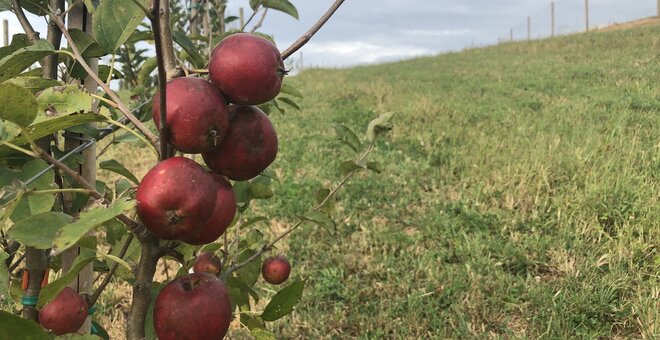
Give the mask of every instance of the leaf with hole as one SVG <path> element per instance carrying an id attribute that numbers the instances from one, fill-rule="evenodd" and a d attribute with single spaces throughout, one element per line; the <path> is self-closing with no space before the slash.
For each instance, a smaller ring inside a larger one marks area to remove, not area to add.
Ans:
<path id="1" fill-rule="evenodd" d="M 57 80 L 42 78 L 43 77 L 27 76 L 21 76 L 13 78 L 6 81 L 4 84 L 12 84 L 17 85 L 26 89 L 35 94 L 48 88 L 56 86 L 61 86 L 63 83 Z M 36 115 L 36 109 L 35 112 Z"/>
<path id="2" fill-rule="evenodd" d="M 65 85 L 63 86 L 51 87 L 41 92 L 37 97 L 38 108 L 37 106 L 38 115 L 35 124 L 47 120 L 76 113 L 88 112 L 92 111 L 93 99 L 85 89 L 78 85 Z"/>
<path id="3" fill-rule="evenodd" d="M 291 312 L 302 296 L 302 294 L 304 287 L 304 281 L 299 280 L 280 290 L 275 296 L 274 296 L 266 307 L 261 315 L 261 318 L 266 321 L 274 321 L 282 317 L 287 315 Z"/>

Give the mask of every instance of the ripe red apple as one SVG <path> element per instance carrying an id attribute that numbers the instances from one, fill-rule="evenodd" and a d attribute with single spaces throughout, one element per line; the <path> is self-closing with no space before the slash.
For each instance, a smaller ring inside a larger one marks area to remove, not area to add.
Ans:
<path id="1" fill-rule="evenodd" d="M 209 63 L 209 73 L 211 81 L 234 103 L 241 105 L 258 105 L 274 99 L 280 92 L 283 77 L 286 73 L 280 53 L 274 44 L 266 39 L 252 33 L 237 33 L 229 36 L 222 40 L 213 50 Z"/>
<path id="2" fill-rule="evenodd" d="M 192 270 L 196 273 L 208 273 L 213 275 L 217 275 L 221 270 L 222 266 L 222 262 L 220 258 L 212 253 L 208 252 L 201 253 L 197 256 Z"/>
<path id="3" fill-rule="evenodd" d="M 231 123 L 224 141 L 217 147 L 211 151 L 202 154 L 205 163 L 214 171 L 224 175 L 233 180 L 241 181 L 250 179 L 258 175 L 275 160 L 278 148 L 278 140 L 274 127 L 268 118 L 259 108 L 252 106 L 231 106 L 230 111 Z"/>
<path id="4" fill-rule="evenodd" d="M 69 287 L 65 287 L 54 299 L 43 307 L 39 312 L 39 323 L 45 328 L 51 330 L 54 334 L 59 335 L 76 332 L 81 328 L 87 317 L 87 313 L 88 307 L 85 299 L 81 296 L 73 289 Z"/>
<path id="5" fill-rule="evenodd" d="M 214 173 L 209 173 L 214 179 L 217 187 L 216 194 L 215 206 L 211 215 L 207 222 L 189 234 L 184 235 L 181 239 L 187 243 L 195 245 L 201 245 L 213 242 L 225 232 L 231 223 L 236 213 L 237 207 L 236 197 L 233 189 L 230 183 L 221 175 Z"/>
<path id="6" fill-rule="evenodd" d="M 272 284 L 279 284 L 287 280 L 289 276 L 291 271 L 291 267 L 289 263 L 285 257 L 281 256 L 274 257 L 268 257 L 264 262 L 262 266 L 262 275 L 264 279 L 268 282 Z"/>
<path id="7" fill-rule="evenodd" d="M 232 313 L 228 289 L 220 279 L 208 273 L 194 273 L 177 278 L 165 286 L 161 291 L 155 301 L 153 316 L 155 331 L 160 340 L 177 340 L 222 339 L 226 334 L 230 324 Z"/>
<path id="8" fill-rule="evenodd" d="M 166 239 L 179 239 L 193 232 L 198 228 L 206 223 L 215 207 L 217 187 L 214 178 L 197 163 L 187 158 L 181 157 L 173 157 L 159 163 L 145 175 L 138 187 L 136 197 L 138 214 L 145 227 L 155 236 Z"/>
<path id="9" fill-rule="evenodd" d="M 201 78 L 185 77 L 171 80 L 166 84 L 167 98 L 167 121 L 170 133 L 169 142 L 178 150 L 185 153 L 199 153 L 210 150 L 217 145 L 224 139 L 229 123 L 229 118 L 227 114 L 227 103 L 218 89 L 209 82 Z M 160 128 L 160 108 L 159 93 L 157 92 L 153 100 L 152 114 L 156 126 Z"/>

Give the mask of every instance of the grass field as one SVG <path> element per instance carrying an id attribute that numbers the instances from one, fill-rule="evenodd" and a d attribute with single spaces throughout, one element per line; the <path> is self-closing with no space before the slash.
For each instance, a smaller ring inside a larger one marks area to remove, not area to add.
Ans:
<path id="1" fill-rule="evenodd" d="M 372 158 L 384 164 L 383 174 L 363 173 L 353 179 L 338 196 L 338 230 L 335 236 L 312 226 L 297 231 L 281 247 L 292 260 L 295 275 L 309 280 L 302 301 L 292 315 L 276 323 L 272 330 L 283 338 L 548 338 L 660 338 L 660 62 L 660 25 L 610 32 L 575 35 L 538 41 L 509 44 L 389 64 L 338 70 L 307 70 L 290 80 L 304 93 L 303 110 L 271 115 L 280 135 L 280 153 L 274 165 L 282 180 L 272 201 L 260 202 L 257 209 L 277 219 L 270 229 L 281 228 L 314 205 L 314 191 L 339 179 L 338 164 L 350 156 L 350 150 L 334 140 L 333 123 L 343 123 L 357 131 L 363 131 L 368 121 L 384 111 L 395 111 L 394 128 L 377 146 Z"/>

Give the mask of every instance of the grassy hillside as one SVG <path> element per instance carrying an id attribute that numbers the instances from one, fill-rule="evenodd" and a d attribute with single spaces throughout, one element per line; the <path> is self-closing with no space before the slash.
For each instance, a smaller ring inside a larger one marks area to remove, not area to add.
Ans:
<path id="1" fill-rule="evenodd" d="M 281 169 L 283 181 L 271 210 L 287 217 L 311 207 L 313 191 L 327 179 L 337 178 L 337 163 L 351 154 L 332 141 L 332 123 L 341 122 L 359 131 L 380 112 L 396 111 L 395 127 L 387 142 L 379 143 L 375 158 L 386 164 L 383 175 L 365 174 L 349 184 L 340 196 L 341 212 L 338 236 L 308 229 L 291 238 L 288 251 L 295 260 L 295 271 L 310 279 L 303 303 L 278 331 L 285 337 L 316 338 L 408 338 L 485 336 L 562 338 L 571 337 L 660 337 L 660 85 L 660 26 L 621 31 L 571 36 L 534 42 L 512 44 L 390 64 L 339 70 L 307 70 L 293 80 L 305 95 L 302 112 L 273 117 L 281 136 L 281 153 L 274 167 Z"/>
<path id="2" fill-rule="evenodd" d="M 512 44 L 383 65 L 337 70 L 308 70 L 290 80 L 304 93 L 303 110 L 271 115 L 280 137 L 280 153 L 273 167 L 283 180 L 275 187 L 276 199 L 258 204 L 258 210 L 277 219 L 270 227 L 275 233 L 288 226 L 292 216 L 307 211 L 314 203 L 314 193 L 321 185 L 328 186 L 339 178 L 338 165 L 352 153 L 334 139 L 333 124 L 341 122 L 360 132 L 372 118 L 385 111 L 396 112 L 393 131 L 378 146 L 372 158 L 385 164 L 383 174 L 363 173 L 353 179 L 338 196 L 337 236 L 311 226 L 298 230 L 279 248 L 292 259 L 293 274 L 309 280 L 302 301 L 293 314 L 276 324 L 274 331 L 284 338 L 470 338 L 475 337 L 534 338 L 660 338 L 660 80 L 660 26 L 571 36 L 533 42 Z M 154 159 L 149 154 L 141 174 Z M 118 322 L 122 317 L 114 314 L 107 317 Z M 107 297 L 107 304 L 121 304 Z M 104 155 L 124 157 L 130 153 Z"/>

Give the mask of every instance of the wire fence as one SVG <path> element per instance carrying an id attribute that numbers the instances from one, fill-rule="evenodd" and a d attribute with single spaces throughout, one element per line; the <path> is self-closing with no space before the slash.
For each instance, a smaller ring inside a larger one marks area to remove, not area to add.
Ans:
<path id="1" fill-rule="evenodd" d="M 555 36 L 595 30 L 608 26 L 646 18 L 660 16 L 660 0 L 555 0 L 539 6 L 537 11 L 522 18 L 505 32 L 500 33 L 499 42 L 517 41 L 539 39 Z"/>

